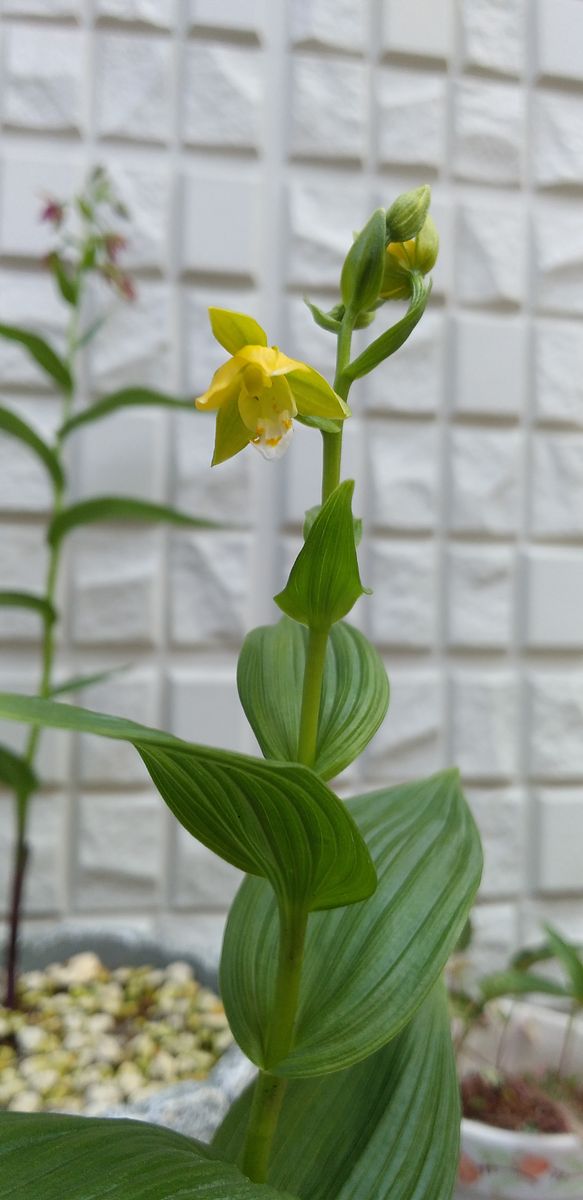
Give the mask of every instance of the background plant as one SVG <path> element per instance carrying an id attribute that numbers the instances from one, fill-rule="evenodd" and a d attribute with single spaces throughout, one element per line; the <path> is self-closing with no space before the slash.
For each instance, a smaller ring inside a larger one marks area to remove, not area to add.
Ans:
<path id="1" fill-rule="evenodd" d="M 41 661 L 38 694 L 42 698 L 79 690 L 103 678 L 103 674 L 73 678 L 54 685 L 55 637 L 59 619 L 56 601 L 65 538 L 75 529 L 97 521 L 167 521 L 185 526 L 209 524 L 165 506 L 134 498 L 104 495 L 74 503 L 69 495 L 67 461 L 70 439 L 72 454 L 78 429 L 130 405 L 153 405 L 193 410 L 190 402 L 136 385 L 98 398 L 88 407 L 79 407 L 80 354 L 116 307 L 103 301 L 95 313 L 90 284 L 96 279 L 104 280 L 117 300 L 132 301 L 135 297 L 134 283 L 121 264 L 127 240 L 119 232 L 120 222 L 126 223 L 129 215 L 115 193 L 106 172 L 98 166 L 90 174 L 82 192 L 69 201 L 45 197 L 41 217 L 53 227 L 56 245 L 47 258 L 47 265 L 69 314 L 64 355 L 33 330 L 0 323 L 0 337 L 18 343 L 29 354 L 62 397 L 61 420 L 53 442 L 49 444 L 13 410 L 0 406 L 0 435 L 20 440 L 35 455 L 47 473 L 52 489 L 52 509 L 47 530 L 47 564 L 44 590 L 39 595 L 7 588 L 0 590 L 0 606 L 28 609 L 38 614 L 42 629 Z M 31 801 L 40 783 L 35 768 L 41 727 L 32 727 L 22 755 L 0 745 L 0 782 L 14 791 L 15 801 L 15 833 L 6 957 L 5 1003 L 9 1008 L 17 1005 L 18 940 L 26 875 L 29 864 L 28 829 Z"/>
<path id="2" fill-rule="evenodd" d="M 425 278 L 437 256 L 437 236 L 428 215 L 429 189 L 421 188 L 376 211 L 352 243 L 342 271 L 339 302 L 328 313 L 310 304 L 313 318 L 337 338 L 337 363 L 333 387 L 307 365 L 282 355 L 251 317 L 212 309 L 213 330 L 229 356 L 198 403 L 217 412 L 215 463 L 254 444 L 270 457 L 289 446 L 295 418 L 321 431 L 323 441 L 322 504 L 306 516 L 303 546 L 277 602 L 285 615 L 277 625 L 253 630 L 242 648 L 238 673 L 239 696 L 265 756 L 261 759 L 190 744 L 133 723 L 40 699 L 0 695 L 0 716 L 123 739 L 134 745 L 167 805 L 191 834 L 247 875 L 228 917 L 221 963 L 221 987 L 229 1023 L 240 1046 L 258 1067 L 257 1081 L 231 1110 L 210 1149 L 163 1131 L 129 1124 L 7 1114 L 0 1118 L 0 1197 L 9 1194 L 2 1180 L 31 1200 L 42 1177 L 47 1197 L 98 1195 L 107 1163 L 107 1195 L 121 1200 L 297 1196 L 309 1200 L 449 1200 L 456 1178 L 459 1140 L 459 1098 L 442 971 L 463 929 L 482 872 L 479 837 L 455 770 L 340 802 L 326 782 L 364 750 L 385 716 L 389 685 L 381 658 L 361 633 L 343 620 L 363 593 L 356 548 L 360 528 L 352 513 L 353 482 L 341 480 L 342 432 L 351 386 L 399 349 L 423 314 L 430 290 Z M 352 331 L 370 324 L 388 299 L 407 299 L 407 313 L 351 358 Z"/>

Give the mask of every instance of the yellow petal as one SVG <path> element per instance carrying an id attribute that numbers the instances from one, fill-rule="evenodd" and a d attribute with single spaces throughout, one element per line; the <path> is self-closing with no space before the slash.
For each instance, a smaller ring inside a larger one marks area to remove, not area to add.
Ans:
<path id="1" fill-rule="evenodd" d="M 221 408 L 217 415 L 214 452 L 212 462 L 214 466 L 226 461 L 244 449 L 249 444 L 251 437 L 249 430 L 244 425 L 239 413 L 236 392 Z"/>
<path id="2" fill-rule="evenodd" d="M 209 389 L 195 400 L 196 407 L 205 410 L 215 410 L 221 407 L 229 395 L 235 381 L 243 369 L 243 365 L 234 358 L 231 358 L 216 371 L 211 382 Z"/>
<path id="3" fill-rule="evenodd" d="M 211 306 L 208 311 L 214 336 L 219 342 L 230 354 L 234 355 L 242 348 L 250 344 L 252 345 L 267 346 L 267 335 L 260 325 L 252 318 L 240 313 Z"/>
<path id="4" fill-rule="evenodd" d="M 268 375 L 282 375 L 294 370 L 302 368 L 304 364 L 281 353 L 277 347 L 265 347 L 253 345 L 247 345 L 237 352 L 236 358 L 244 362 L 259 365 Z"/>
<path id="5" fill-rule="evenodd" d="M 246 388 L 242 388 L 239 394 L 238 405 L 240 416 L 253 437 L 261 435 L 261 431 L 268 426 L 272 430 L 276 430 L 281 424 L 283 431 L 288 428 L 288 423 L 294 417 L 297 411 L 296 405 L 286 379 L 277 377 L 273 381 L 273 385 L 257 394 L 253 395 Z M 277 436 L 275 432 L 271 436 Z"/>

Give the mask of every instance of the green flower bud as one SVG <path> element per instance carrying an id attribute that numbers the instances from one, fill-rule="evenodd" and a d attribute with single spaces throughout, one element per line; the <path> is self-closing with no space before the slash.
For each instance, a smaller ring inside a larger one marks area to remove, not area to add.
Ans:
<path id="1" fill-rule="evenodd" d="M 427 184 L 399 196 L 387 211 L 386 218 L 386 228 L 387 236 L 390 242 L 404 242 L 414 238 L 419 234 L 425 222 L 431 198 L 431 190 Z"/>
<path id="2" fill-rule="evenodd" d="M 437 259 L 439 244 L 438 233 L 432 218 L 428 215 L 417 238 L 402 243 L 393 241 L 386 247 L 384 272 L 379 296 L 384 300 L 395 299 L 409 299 L 411 295 L 412 275 L 417 274 L 426 275 L 433 267 Z"/>
<path id="3" fill-rule="evenodd" d="M 363 229 L 357 236 L 346 257 L 341 273 L 341 296 L 346 309 L 354 316 L 367 309 L 377 300 L 383 276 L 385 256 L 386 220 L 384 209 L 378 209 L 373 214 Z"/>

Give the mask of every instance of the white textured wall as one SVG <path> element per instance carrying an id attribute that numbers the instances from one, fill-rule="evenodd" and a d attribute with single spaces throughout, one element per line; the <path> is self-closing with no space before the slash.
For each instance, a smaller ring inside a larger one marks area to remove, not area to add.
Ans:
<path id="1" fill-rule="evenodd" d="M 253 312 L 284 349 L 330 371 L 332 339 L 312 326 L 301 296 L 331 300 L 350 235 L 374 206 L 427 179 L 443 241 L 430 311 L 405 350 L 353 393 L 355 415 L 346 436 L 347 470 L 359 470 L 358 507 L 368 522 L 362 574 L 375 591 L 358 617 L 384 653 L 394 689 L 389 719 L 347 787 L 381 784 L 459 762 L 483 832 L 487 864 L 477 927 L 483 950 L 506 947 L 533 931 L 542 913 L 571 932 L 583 926 L 583 0 L 287 0 L 4 0 L 1 33 L 0 319 L 35 322 L 57 336 L 64 317 L 37 262 L 47 243 L 36 216 L 43 187 L 67 194 L 90 162 L 105 162 L 134 214 L 139 303 L 121 314 L 92 351 L 88 377 L 95 391 L 134 381 L 201 391 L 222 354 L 209 338 L 205 310 L 210 302 Z M 76 496 L 125 490 L 215 516 L 249 518 L 248 534 L 93 529 L 71 540 L 62 597 L 67 611 L 60 662 L 81 669 L 128 661 L 134 666 L 117 684 L 96 687 L 83 698 L 92 706 L 170 727 L 183 736 L 243 748 L 251 747 L 234 689 L 235 655 L 246 628 L 276 615 L 270 600 L 298 544 L 302 509 L 318 500 L 318 437 L 303 429 L 284 464 L 265 464 L 250 450 L 210 473 L 211 424 L 201 414 L 172 420 L 151 411 L 121 416 L 76 438 L 71 468 Z M 235 886 L 234 873 L 182 835 L 152 791 L 135 754 L 122 744 L 46 736 L 42 763 L 48 786 L 34 808 L 35 875 L 27 892 L 30 921 L 91 918 L 178 930 L 215 929 Z M 41 580 L 47 490 L 36 466 L 15 444 L 0 440 L 0 576 L 30 588 Z M 1 397 L 48 431 L 56 419 L 55 403 L 16 347 L 0 346 Z M 38 652 L 34 618 L 1 614 L 1 685 L 32 689 Z M 10 837 L 8 799 L 2 799 L 1 843 Z"/>

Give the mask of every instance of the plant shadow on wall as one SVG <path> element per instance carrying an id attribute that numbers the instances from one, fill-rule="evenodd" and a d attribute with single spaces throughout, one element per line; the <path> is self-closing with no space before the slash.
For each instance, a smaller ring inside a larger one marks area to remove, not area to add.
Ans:
<path id="1" fill-rule="evenodd" d="M 118 300 L 130 302 L 136 297 L 132 278 L 119 266 L 127 241 L 117 230 L 130 216 L 116 195 L 105 171 L 97 166 L 91 173 L 83 191 L 67 203 L 50 197 L 45 203 L 41 217 L 53 227 L 56 244 L 46 261 L 68 313 L 66 351 L 63 356 L 34 331 L 0 323 L 0 337 L 21 345 L 61 395 L 61 419 L 53 443 L 49 443 L 15 411 L 0 406 L 0 434 L 21 441 L 46 470 L 52 490 L 52 511 L 47 533 L 47 561 L 44 593 L 36 594 L 4 588 L 0 592 L 0 607 L 25 609 L 38 615 L 43 630 L 38 695 L 44 698 L 78 691 L 108 677 L 112 671 L 55 681 L 55 646 L 60 617 L 56 604 L 64 543 L 71 532 L 97 522 L 165 522 L 194 527 L 212 524 L 159 504 L 125 496 L 100 495 L 78 502 L 71 502 L 66 461 L 70 438 L 74 443 L 76 432 L 127 407 L 151 406 L 192 410 L 192 403 L 142 386 L 129 387 L 100 397 L 88 407 L 80 408 L 80 357 L 97 332 L 104 327 L 117 308 L 96 291 L 95 282 L 104 280 Z M 18 946 L 25 880 L 29 863 L 29 829 L 31 805 L 40 782 L 35 768 L 41 727 L 32 726 L 23 754 L 16 754 L 8 747 L 0 745 L 0 784 L 13 789 L 15 800 L 15 838 L 12 869 L 4 1003 L 11 1010 L 18 1005 Z"/>
<path id="2" fill-rule="evenodd" d="M 455 770 L 340 802 L 326 782 L 363 751 L 385 717 L 389 685 L 381 659 L 363 635 L 344 620 L 363 591 L 356 552 L 360 527 L 352 513 L 353 482 L 341 480 L 342 430 L 352 385 L 398 350 L 423 314 L 430 288 L 425 279 L 437 257 L 437 235 L 428 212 L 428 187 L 400 196 L 387 212 L 378 209 L 352 243 L 342 269 L 339 304 L 327 313 L 311 305 L 312 317 L 337 338 L 337 367 L 333 386 L 306 364 L 284 356 L 254 320 L 241 314 L 211 309 L 212 329 L 229 356 L 197 405 L 217 411 L 215 464 L 254 444 L 269 458 L 289 447 L 295 419 L 312 427 L 323 443 L 322 504 L 307 514 L 303 546 L 277 602 L 285 615 L 277 625 L 253 631 L 244 643 L 238 669 L 238 692 L 265 759 L 194 745 L 137 724 L 42 699 L 0 694 L 0 717 L 127 740 L 135 746 L 166 804 L 192 836 L 247 875 L 229 914 L 222 953 L 221 989 L 232 1032 L 244 1052 L 260 1068 L 256 1082 L 235 1104 L 209 1147 L 157 1128 L 127 1122 L 10 1113 L 0 1116 L 0 1197 L 79 1199 L 104 1195 L 126 1199 L 295 1197 L 312 1200 L 449 1200 L 455 1183 L 459 1145 L 459 1097 L 442 970 L 464 926 L 481 874 L 480 839 Z M 351 358 L 352 332 L 387 312 L 384 304 L 394 298 L 408 301 L 406 314 Z"/>

